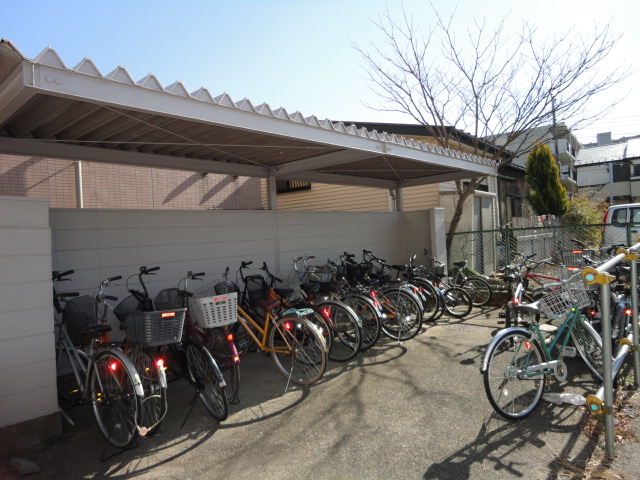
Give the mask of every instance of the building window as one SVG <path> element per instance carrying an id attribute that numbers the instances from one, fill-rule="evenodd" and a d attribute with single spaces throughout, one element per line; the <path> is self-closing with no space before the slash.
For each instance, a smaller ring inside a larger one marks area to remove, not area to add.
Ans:
<path id="1" fill-rule="evenodd" d="M 286 193 L 311 189 L 311 182 L 300 181 L 290 180 L 281 180 L 277 179 L 276 182 L 276 190 L 278 194 L 282 193 Z"/>
<path id="2" fill-rule="evenodd" d="M 640 175 L 640 164 L 634 164 L 633 167 L 633 176 L 635 177 L 639 177 Z"/>
<path id="3" fill-rule="evenodd" d="M 621 182 L 630 180 L 630 166 L 627 164 L 617 165 L 619 164 L 613 164 L 613 182 Z"/>

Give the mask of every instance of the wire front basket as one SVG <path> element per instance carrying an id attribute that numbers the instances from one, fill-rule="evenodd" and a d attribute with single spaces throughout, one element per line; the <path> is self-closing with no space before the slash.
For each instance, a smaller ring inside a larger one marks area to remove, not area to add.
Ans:
<path id="1" fill-rule="evenodd" d="M 326 266 L 309 266 L 305 275 L 304 280 L 311 283 L 325 283 L 329 282 L 333 279 L 334 275 L 334 271 L 325 265 Z"/>
<path id="2" fill-rule="evenodd" d="M 591 302 L 589 294 L 580 274 L 572 277 L 564 283 L 560 285 L 544 295 L 539 302 L 540 309 L 544 315 L 551 319 L 562 317 L 568 313 L 572 308 L 576 307 L 580 309 L 589 306 Z"/>
<path id="3" fill-rule="evenodd" d="M 185 308 L 167 311 L 161 311 L 145 312 L 137 311 L 128 315 L 124 323 L 127 331 L 127 341 L 133 343 L 149 346 L 158 346 L 181 342 L 186 310 Z"/>

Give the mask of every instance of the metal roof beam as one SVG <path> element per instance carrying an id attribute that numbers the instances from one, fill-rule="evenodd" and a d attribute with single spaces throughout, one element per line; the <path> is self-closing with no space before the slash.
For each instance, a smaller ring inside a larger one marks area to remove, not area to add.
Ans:
<path id="1" fill-rule="evenodd" d="M 55 158 L 123 164 L 184 170 L 200 172 L 259 177 L 266 177 L 270 173 L 268 168 L 259 166 L 171 156 L 166 156 L 119 150 L 61 144 L 53 142 L 44 142 L 0 137 L 0 153 L 48 158 Z"/>
<path id="2" fill-rule="evenodd" d="M 325 168 L 355 161 L 363 160 L 380 155 L 365 151 L 349 150 L 342 150 L 340 151 L 319 155 L 288 163 L 274 168 L 278 176 L 292 174 L 304 171 L 313 170 L 321 170 Z"/>
<path id="3" fill-rule="evenodd" d="M 37 91 L 25 87 L 25 84 L 29 82 L 28 71 L 21 68 L 17 68 L 0 86 L 0 125 L 4 124 L 11 117 L 24 105 L 28 103 L 37 93 Z"/>

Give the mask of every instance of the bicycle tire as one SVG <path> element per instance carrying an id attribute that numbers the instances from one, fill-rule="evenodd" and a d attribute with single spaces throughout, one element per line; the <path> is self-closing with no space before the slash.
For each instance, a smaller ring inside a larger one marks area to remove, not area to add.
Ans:
<path id="1" fill-rule="evenodd" d="M 411 279 L 411 283 L 415 285 L 419 288 L 424 299 L 423 304 L 423 321 L 432 321 L 436 319 L 440 309 L 440 298 L 433 284 L 425 279 L 415 278 Z"/>
<path id="2" fill-rule="evenodd" d="M 461 283 L 460 287 L 464 289 L 470 296 L 472 301 L 473 306 L 479 307 L 487 305 L 491 301 L 492 295 L 492 291 L 489 283 L 484 279 L 480 277 L 468 277 Z"/>
<path id="3" fill-rule="evenodd" d="M 238 398 L 240 386 L 240 369 L 239 364 L 234 360 L 231 348 L 224 332 L 218 329 L 211 329 L 208 333 L 208 339 L 207 346 L 210 352 L 216 361 L 224 378 L 227 385 L 227 398 L 229 403 L 235 402 Z"/>
<path id="4" fill-rule="evenodd" d="M 584 325 L 581 317 L 576 322 L 571 332 L 571 339 L 578 352 L 592 373 L 598 380 L 603 381 L 603 369 L 604 358 L 601 338 L 586 321 Z"/>
<path id="5" fill-rule="evenodd" d="M 134 346 L 130 356 L 133 364 L 140 378 L 144 394 L 141 403 L 141 412 L 139 421 L 139 425 L 147 429 L 147 435 L 153 435 L 158 434 L 161 428 L 168 409 L 166 376 L 164 368 L 164 364 L 158 364 L 159 357 L 151 348 L 140 346 Z"/>
<path id="6" fill-rule="evenodd" d="M 105 350 L 97 353 L 90 368 L 89 396 L 98 428 L 107 441 L 116 448 L 126 448 L 137 438 L 140 412 L 141 412 L 141 396 L 136 391 L 136 382 L 128 359 L 124 360 L 116 350 Z"/>
<path id="7" fill-rule="evenodd" d="M 512 420 L 522 419 L 530 415 L 535 409 L 539 403 L 545 386 L 546 378 L 544 374 L 540 373 L 527 377 L 522 374 L 522 370 L 542 363 L 545 357 L 542 348 L 536 340 L 531 340 L 524 332 L 510 332 L 493 345 L 487 355 L 487 366 L 483 373 L 483 378 L 486 395 L 495 411 L 505 418 Z"/>
<path id="8" fill-rule="evenodd" d="M 370 348 L 376 344 L 381 334 L 381 316 L 378 308 L 372 300 L 365 295 L 359 293 L 351 292 L 344 295 L 341 300 L 347 305 L 352 308 L 358 316 L 362 324 L 362 344 L 360 350 L 364 351 Z"/>
<path id="9" fill-rule="evenodd" d="M 196 390 L 198 396 L 204 406 L 211 415 L 219 421 L 225 421 L 228 417 L 229 409 L 228 400 L 226 394 L 226 389 L 220 385 L 220 379 L 216 371 L 219 370 L 215 361 L 205 346 L 197 344 L 191 341 L 183 342 L 185 363 L 188 370 L 190 381 Z"/>
<path id="10" fill-rule="evenodd" d="M 455 286 L 447 288 L 443 291 L 443 295 L 444 301 L 443 305 L 444 309 L 451 317 L 462 318 L 466 316 L 471 312 L 473 305 L 470 297 L 464 289 Z"/>
<path id="11" fill-rule="evenodd" d="M 317 301 L 316 308 L 323 317 L 331 320 L 331 345 L 327 350 L 329 359 L 339 362 L 345 362 L 351 360 L 358 354 L 361 349 L 362 343 L 362 328 L 360 320 L 356 314 L 350 307 L 335 300 Z"/>
<path id="12" fill-rule="evenodd" d="M 318 381 L 323 375 L 326 369 L 327 361 L 327 354 L 324 340 L 316 327 L 306 319 L 291 316 L 277 319 L 270 328 L 268 339 L 268 347 L 271 352 L 271 356 L 276 366 L 281 373 L 292 382 L 301 385 L 309 385 Z"/>
<path id="13" fill-rule="evenodd" d="M 416 336 L 419 332 L 422 326 L 422 318 L 423 314 L 420 301 L 415 296 L 400 288 L 379 291 L 380 301 L 386 313 L 382 323 L 382 332 L 389 338 L 402 342 L 410 339 Z"/>

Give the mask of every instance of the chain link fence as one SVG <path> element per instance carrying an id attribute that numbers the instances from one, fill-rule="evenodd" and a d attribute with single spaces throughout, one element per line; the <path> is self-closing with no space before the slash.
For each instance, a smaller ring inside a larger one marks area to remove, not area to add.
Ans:
<path id="1" fill-rule="evenodd" d="M 490 276 L 494 276 L 500 267 L 512 263 L 517 254 L 527 255 L 536 254 L 535 261 L 547 261 L 563 265 L 580 267 L 584 265 L 583 255 L 595 258 L 600 256 L 600 248 L 607 245 L 633 245 L 640 232 L 640 224 L 593 224 L 576 226 L 542 226 L 456 233 L 451 240 L 451 247 L 448 253 L 448 266 L 457 261 L 467 260 L 470 268 L 479 274 Z M 606 245 L 603 245 L 603 232 L 606 228 Z"/>

